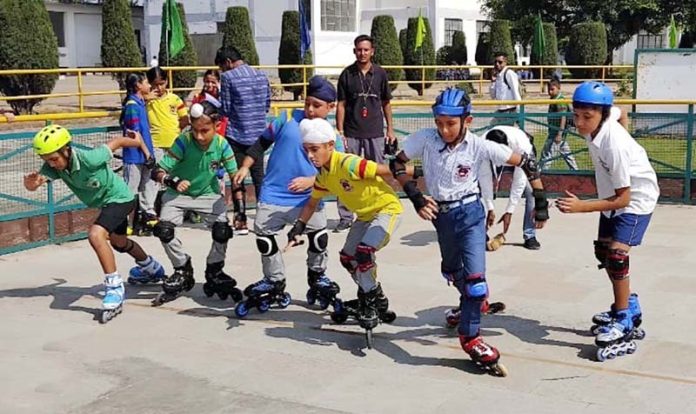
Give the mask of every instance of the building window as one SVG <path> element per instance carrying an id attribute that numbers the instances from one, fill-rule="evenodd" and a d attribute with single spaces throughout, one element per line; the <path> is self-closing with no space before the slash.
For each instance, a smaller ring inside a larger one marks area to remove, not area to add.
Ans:
<path id="1" fill-rule="evenodd" d="M 479 36 L 484 33 L 488 33 L 490 30 L 489 21 L 476 21 L 477 35 L 479 35 Z"/>
<path id="2" fill-rule="evenodd" d="M 321 30 L 326 31 L 349 32 L 356 31 L 356 0 L 321 0 Z"/>
<path id="3" fill-rule="evenodd" d="M 452 46 L 454 31 L 463 31 L 463 21 L 460 19 L 447 19 L 446 17 L 444 26 L 445 42 L 445 46 Z"/>
<path id="4" fill-rule="evenodd" d="M 49 11 L 49 15 L 53 28 L 56 37 L 58 42 L 58 47 L 65 47 L 65 41 L 64 18 L 64 12 L 59 12 Z"/>
<path id="5" fill-rule="evenodd" d="M 650 49 L 663 48 L 663 34 L 651 34 L 644 32 L 638 34 L 637 41 L 637 49 Z"/>

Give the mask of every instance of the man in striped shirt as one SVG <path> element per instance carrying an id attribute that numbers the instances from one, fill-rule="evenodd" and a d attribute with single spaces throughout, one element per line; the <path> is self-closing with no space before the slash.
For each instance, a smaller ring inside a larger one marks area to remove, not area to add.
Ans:
<path id="1" fill-rule="evenodd" d="M 234 151 L 237 163 L 241 165 L 248 149 L 252 146 L 266 129 L 266 115 L 270 107 L 270 86 L 267 76 L 262 72 L 247 65 L 242 59 L 240 52 L 235 47 L 222 47 L 217 52 L 215 63 L 220 67 L 221 75 L 220 100 L 222 105 L 222 114 L 229 119 L 225 137 Z M 234 227 L 238 234 L 249 234 L 246 222 L 244 185 L 237 188 L 233 187 L 235 216 Z M 255 188 L 256 198 L 258 200 L 264 175 L 264 165 L 261 159 L 250 168 L 253 183 Z"/>

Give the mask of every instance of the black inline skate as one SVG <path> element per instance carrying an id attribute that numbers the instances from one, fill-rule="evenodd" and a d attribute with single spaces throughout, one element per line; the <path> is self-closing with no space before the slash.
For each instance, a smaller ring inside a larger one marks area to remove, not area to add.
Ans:
<path id="1" fill-rule="evenodd" d="M 216 294 L 220 300 L 226 300 L 229 296 L 236 302 L 242 301 L 243 297 L 241 290 L 236 287 L 237 283 L 235 279 L 223 272 L 224 262 L 220 262 L 216 263 L 208 263 L 206 269 L 205 275 L 206 281 L 203 286 L 204 293 L 207 297 L 211 297 Z"/>
<path id="2" fill-rule="evenodd" d="M 273 282 L 264 278 L 244 288 L 244 295 L 248 298 L 238 303 L 235 308 L 235 313 L 237 317 L 244 318 L 252 308 L 256 307 L 259 312 L 263 313 L 269 310 L 272 305 L 277 304 L 279 308 L 284 309 L 291 303 L 291 297 L 289 293 L 285 292 L 286 285 L 285 280 Z"/>
<path id="3" fill-rule="evenodd" d="M 341 307 L 341 301 L 337 296 L 340 291 L 340 287 L 337 283 L 333 281 L 322 272 L 319 272 L 308 269 L 308 282 L 309 288 L 306 295 L 307 303 L 311 306 L 318 302 L 321 309 L 325 310 L 331 305 L 335 310 Z"/>
<path id="4" fill-rule="evenodd" d="M 167 302 L 175 300 L 182 292 L 191 290 L 195 284 L 193 273 L 190 257 L 183 266 L 175 268 L 175 272 L 170 276 L 166 277 L 162 284 L 163 290 L 152 302 L 152 306 L 159 306 Z"/>
<path id="5" fill-rule="evenodd" d="M 389 305 L 388 299 L 384 294 L 380 284 L 377 284 L 377 286 L 369 292 L 365 293 L 362 288 L 358 288 L 358 298 L 340 303 L 339 309 L 337 307 L 331 315 L 331 319 L 336 323 L 341 324 L 346 322 L 349 316 L 354 318 L 365 331 L 368 349 L 372 349 L 373 343 L 372 329 L 380 322 L 389 323 L 393 322 L 396 318 L 396 314 L 392 311 L 388 309 Z"/>

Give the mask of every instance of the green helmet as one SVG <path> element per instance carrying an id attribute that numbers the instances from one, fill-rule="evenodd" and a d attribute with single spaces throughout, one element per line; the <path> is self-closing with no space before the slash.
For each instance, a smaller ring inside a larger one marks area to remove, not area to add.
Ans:
<path id="1" fill-rule="evenodd" d="M 68 130 L 58 125 L 50 125 L 45 127 L 36 134 L 33 141 L 34 152 L 38 155 L 45 155 L 53 153 L 68 145 L 71 141 L 71 135 Z"/>

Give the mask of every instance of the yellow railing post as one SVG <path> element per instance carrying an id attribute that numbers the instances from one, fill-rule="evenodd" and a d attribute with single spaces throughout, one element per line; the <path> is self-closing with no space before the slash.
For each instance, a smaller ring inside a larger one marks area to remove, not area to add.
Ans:
<path id="1" fill-rule="evenodd" d="M 82 75 L 82 71 L 78 69 L 77 74 L 78 98 L 79 104 L 79 112 L 84 112 L 84 103 L 83 90 Z"/>
<path id="2" fill-rule="evenodd" d="M 305 65 L 303 65 L 303 99 L 306 99 L 307 95 L 307 66 Z"/>
<path id="3" fill-rule="evenodd" d="M 540 66 L 539 69 L 540 69 L 539 73 L 540 87 L 540 92 L 543 93 L 544 93 L 544 81 L 543 70 L 544 70 L 543 66 Z"/>
<path id="4" fill-rule="evenodd" d="M 421 94 L 419 95 L 423 96 L 425 92 L 425 66 L 422 66 L 421 69 L 421 77 L 422 75 L 421 82 L 422 85 Z"/>
<path id="5" fill-rule="evenodd" d="M 602 80 L 603 84 L 605 81 L 606 75 L 605 77 L 606 73 L 606 66 L 602 66 Z"/>
<path id="6" fill-rule="evenodd" d="M 173 75 L 173 71 L 172 69 L 168 69 L 168 78 L 169 92 L 172 93 L 174 88 Z"/>
<path id="7" fill-rule="evenodd" d="M 479 94 L 483 96 L 483 89 L 484 71 L 484 67 L 480 67 L 479 74 L 480 72 L 479 79 Z"/>

